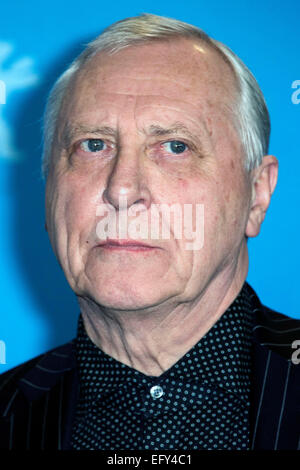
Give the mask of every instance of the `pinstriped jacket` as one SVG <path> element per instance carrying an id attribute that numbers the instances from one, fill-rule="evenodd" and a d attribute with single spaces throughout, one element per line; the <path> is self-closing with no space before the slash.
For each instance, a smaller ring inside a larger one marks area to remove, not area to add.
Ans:
<path id="1" fill-rule="evenodd" d="M 21 365 L 5 373 L 0 376 L 0 449 L 57 450 L 71 449 L 71 434 L 79 388 L 79 382 L 76 364 L 74 340 Z M 254 316 L 253 341 L 253 371 L 251 409 L 251 449 L 281 450 L 286 449 L 300 449 L 300 364 L 297 368 L 297 352 L 292 345 L 294 341 L 300 339 L 300 321 L 275 312 L 262 305 L 252 288 L 246 284 Z"/>

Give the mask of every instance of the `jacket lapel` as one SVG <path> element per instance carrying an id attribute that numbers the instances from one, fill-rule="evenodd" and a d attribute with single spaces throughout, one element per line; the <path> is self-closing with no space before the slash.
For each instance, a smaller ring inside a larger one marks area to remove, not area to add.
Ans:
<path id="1" fill-rule="evenodd" d="M 263 306 L 255 294 L 252 298 L 254 315 L 253 344 L 253 381 L 251 415 L 251 449 L 277 450 L 290 449 L 297 449 L 299 442 L 299 430 L 300 426 L 299 405 L 300 373 L 300 368 L 291 362 L 293 351 L 292 346 L 293 340 L 300 336 L 299 320 L 289 318 L 272 311 Z"/>
<path id="2" fill-rule="evenodd" d="M 70 449 L 72 422 L 75 413 L 78 390 L 78 383 L 75 359 L 72 343 L 67 344 L 31 361 L 25 366 L 20 366 L 13 374 L 13 380 L 7 380 L 7 386 L 3 385 L 2 394 L 2 402 L 0 424 L 1 436 L 5 436 L 7 442 L 2 442 L 0 446 L 8 449 L 41 450 Z"/>

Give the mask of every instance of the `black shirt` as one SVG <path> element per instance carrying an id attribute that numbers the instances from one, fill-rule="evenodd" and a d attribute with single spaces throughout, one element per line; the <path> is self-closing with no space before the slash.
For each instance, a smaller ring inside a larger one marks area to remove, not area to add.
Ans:
<path id="1" fill-rule="evenodd" d="M 244 450 L 249 448 L 249 418 L 251 375 L 251 336 L 252 318 L 245 286 L 235 300 L 207 334 L 170 368 L 158 377 L 148 376 L 120 362 L 106 354 L 93 343 L 86 334 L 81 316 L 79 319 L 76 343 L 76 355 L 79 369 L 80 393 L 72 435 L 72 447 L 78 450 L 89 449 L 112 450 L 141 450 L 145 449 L 160 450 L 224 449 L 229 450 Z"/>

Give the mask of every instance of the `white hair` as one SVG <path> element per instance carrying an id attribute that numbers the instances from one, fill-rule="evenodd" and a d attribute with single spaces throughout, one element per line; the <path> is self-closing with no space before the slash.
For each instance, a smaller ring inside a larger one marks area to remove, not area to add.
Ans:
<path id="1" fill-rule="evenodd" d="M 245 168 L 249 171 L 260 165 L 263 156 L 267 154 L 268 150 L 270 130 L 270 123 L 268 110 L 262 93 L 256 80 L 250 71 L 240 59 L 224 44 L 210 37 L 202 30 L 192 25 L 173 19 L 150 14 L 143 14 L 139 16 L 128 18 L 113 24 L 104 30 L 98 37 L 88 44 L 84 50 L 73 62 L 70 66 L 58 79 L 51 90 L 47 103 L 44 118 L 44 144 L 42 168 L 44 177 L 48 172 L 53 143 L 61 107 L 64 97 L 72 78 L 92 57 L 102 51 L 112 54 L 128 46 L 142 44 L 142 43 L 181 37 L 195 39 L 203 41 L 217 51 L 231 68 L 236 78 L 237 90 L 237 100 L 233 104 L 234 124 L 240 138 L 245 158 Z"/>

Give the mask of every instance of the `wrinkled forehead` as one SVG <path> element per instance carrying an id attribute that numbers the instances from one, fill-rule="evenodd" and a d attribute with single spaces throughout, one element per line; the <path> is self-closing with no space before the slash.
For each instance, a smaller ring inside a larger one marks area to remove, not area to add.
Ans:
<path id="1" fill-rule="evenodd" d="M 230 65 L 224 60 L 220 53 L 204 42 L 182 39 L 146 43 L 141 45 L 129 46 L 115 53 L 100 52 L 86 62 L 73 78 L 65 98 L 65 104 L 71 104 L 92 94 L 97 90 L 104 93 L 110 93 L 139 94 L 139 84 L 143 94 L 154 95 L 165 95 L 169 98 L 177 98 L 182 94 L 193 101 L 198 98 L 222 107 L 225 102 L 230 107 L 235 100 L 237 88 L 236 79 Z"/>

